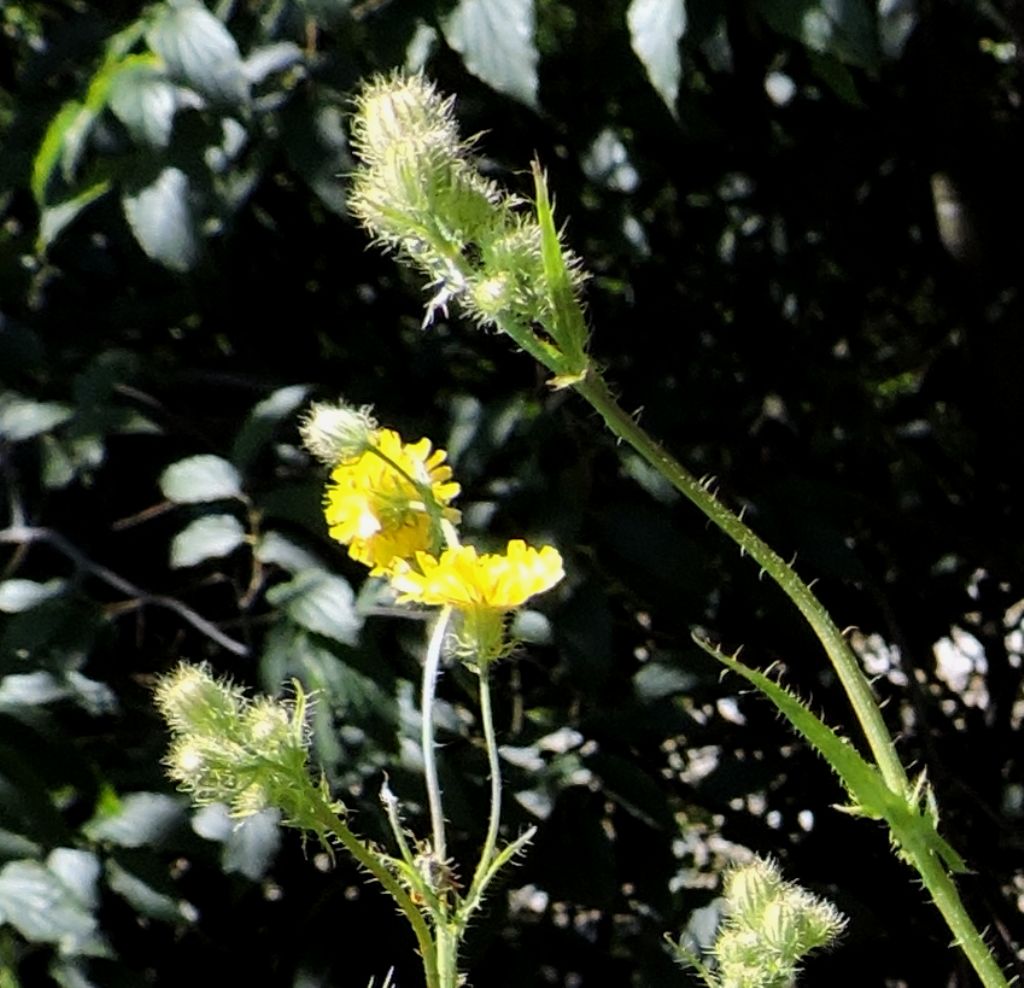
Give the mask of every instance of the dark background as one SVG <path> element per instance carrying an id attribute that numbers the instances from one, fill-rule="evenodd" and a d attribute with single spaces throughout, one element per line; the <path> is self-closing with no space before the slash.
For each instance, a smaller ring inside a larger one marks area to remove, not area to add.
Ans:
<path id="1" fill-rule="evenodd" d="M 658 92 L 633 49 L 626 2 L 489 3 L 315 1 L 217 5 L 224 30 L 200 6 L 81 2 L 5 3 L 0 16 L 0 574 L 0 956 L 11 985 L 177 985 L 198 975 L 279 986 L 364 985 L 394 964 L 401 988 L 422 983 L 412 938 L 384 897 L 352 868 L 260 820 L 237 829 L 209 812 L 198 821 L 161 775 L 165 738 L 149 698 L 153 679 L 184 657 L 273 692 L 294 675 L 317 691 L 316 753 L 360 834 L 385 839 L 376 793 L 386 767 L 411 824 L 424 832 L 412 692 L 423 644 L 423 623 L 395 614 L 326 534 L 319 506 L 324 475 L 299 447 L 296 422 L 312 397 L 373 404 L 382 423 L 449 448 L 461 483 L 465 535 L 484 547 L 513 536 L 554 542 L 566 557 L 566 582 L 539 601 L 518 656 L 498 669 L 497 723 L 507 760 L 506 835 L 537 822 L 540 834 L 471 930 L 465 961 L 472 985 L 684 985 L 663 945 L 716 897 L 721 869 L 746 849 L 778 857 L 787 876 L 832 899 L 852 920 L 839 946 L 808 964 L 803 985 L 974 985 L 942 922 L 878 825 L 837 813 L 840 785 L 772 712 L 690 643 L 700 627 L 762 668 L 772 662 L 828 722 L 860 740 L 823 653 L 787 602 L 734 548 L 604 434 L 596 417 L 502 339 L 450 317 L 421 330 L 424 297 L 414 279 L 374 249 L 343 208 L 350 159 L 343 126 L 360 79 L 406 63 L 426 37 L 427 72 L 449 94 L 489 176 L 528 196 L 533 155 L 547 168 L 558 217 L 591 276 L 585 296 L 595 356 L 624 404 L 698 475 L 716 475 L 721 496 L 800 569 L 865 656 L 905 764 L 926 771 L 942 810 L 942 830 L 972 867 L 958 884 L 1009 973 L 1022 973 L 1021 608 L 1024 578 L 1021 461 L 1021 4 L 924 0 L 688 0 L 685 34 L 647 67 L 682 70 L 677 97 Z M 456 858 L 468 874 L 485 824 L 487 788 L 470 678 L 454 669 L 443 679 L 442 767 Z M 202 453 L 232 461 L 241 480 L 235 496 L 188 504 L 160 484 L 167 466 Z M 939 674 L 936 645 L 958 641 L 962 677 Z M 337 582 L 341 577 L 359 593 L 360 632 Z M 192 619 L 199 615 L 238 645 L 232 653 Z M 531 41 L 507 44 L 517 22 Z"/>

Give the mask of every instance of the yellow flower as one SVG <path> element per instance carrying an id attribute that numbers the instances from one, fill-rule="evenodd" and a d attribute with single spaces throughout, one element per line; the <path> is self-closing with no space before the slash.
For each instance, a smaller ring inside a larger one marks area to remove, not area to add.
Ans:
<path id="1" fill-rule="evenodd" d="M 348 547 L 350 556 L 368 566 L 375 575 L 387 572 L 396 559 L 412 559 L 417 552 L 436 549 L 440 542 L 440 520 L 458 523 L 461 514 L 448 504 L 459 492 L 460 486 L 451 480 L 452 470 L 445 462 L 447 453 L 440 449 L 434 450 L 427 438 L 407 445 L 395 431 L 383 429 L 376 432 L 371 439 L 372 447 L 357 457 L 339 463 L 332 472 L 325 499 L 325 514 L 331 536 Z M 423 498 L 428 491 L 434 503 L 429 509 Z"/>
<path id="2" fill-rule="evenodd" d="M 521 540 L 511 540 L 504 554 L 477 554 L 475 547 L 463 546 L 445 550 L 438 559 L 423 551 L 416 554 L 418 572 L 406 564 L 397 567 L 391 578 L 392 585 L 400 594 L 399 601 L 413 601 L 435 606 L 451 606 L 462 611 L 487 611 L 505 612 L 521 606 L 527 599 L 551 588 L 564 577 L 563 561 L 558 551 L 549 545 L 536 550 Z"/>

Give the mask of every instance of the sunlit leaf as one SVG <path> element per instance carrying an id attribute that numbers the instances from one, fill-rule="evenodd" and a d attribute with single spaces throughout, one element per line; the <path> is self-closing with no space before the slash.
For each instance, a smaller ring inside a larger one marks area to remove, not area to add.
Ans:
<path id="1" fill-rule="evenodd" d="M 35 401 L 12 391 L 0 392 L 0 437 L 10 442 L 18 442 L 49 431 L 71 418 L 73 414 L 72 407 L 61 403 Z"/>
<path id="2" fill-rule="evenodd" d="M 685 0 L 632 0 L 627 12 L 627 20 L 632 48 L 643 64 L 649 80 L 674 116 L 682 72 L 679 43 L 686 29 L 687 21 Z"/>
<path id="3" fill-rule="evenodd" d="M 513 97 L 530 106 L 536 106 L 538 85 L 537 65 L 539 56 L 534 40 L 535 20 L 533 0 L 460 0 L 455 9 L 443 22 L 443 30 L 447 43 L 460 54 L 467 69 L 495 89 Z"/>
<path id="4" fill-rule="evenodd" d="M 35 860 L 10 861 L 0 869 L 0 920 L 9 924 L 28 940 L 58 945 L 64 954 L 103 953 L 102 940 L 98 932 L 97 918 L 84 902 L 50 869 Z"/>
<path id="5" fill-rule="evenodd" d="M 85 829 L 91 839 L 130 848 L 161 845 L 168 836 L 178 831 L 185 824 L 185 812 L 181 801 L 165 794 L 147 792 L 139 792 L 126 795 L 111 809 L 105 809 L 103 814 L 88 823 Z"/>
<path id="6" fill-rule="evenodd" d="M 123 195 L 122 202 L 126 218 L 141 248 L 148 256 L 172 270 L 185 271 L 191 268 L 199 258 L 200 240 L 190 198 L 190 183 L 184 172 L 175 167 L 167 167 L 148 185 Z"/>
<path id="7" fill-rule="evenodd" d="M 161 492 L 169 500 L 179 504 L 199 503 L 238 497 L 241 493 L 241 477 L 233 465 L 223 458 L 208 454 L 202 454 L 178 461 L 165 469 L 159 480 Z"/>
<path id="8" fill-rule="evenodd" d="M 190 87 L 215 103 L 233 105 L 248 102 L 249 84 L 237 44 L 225 25 L 196 0 L 178 0 L 164 8 L 147 33 L 148 42 L 164 61 L 171 78 Z"/>
<path id="9" fill-rule="evenodd" d="M 54 578 L 42 584 L 32 580 L 16 578 L 0 582 L 0 612 L 16 613 L 30 609 L 62 593 L 66 585 L 64 580 Z"/>
<path id="10" fill-rule="evenodd" d="M 135 139 L 156 147 L 166 147 L 169 142 L 178 105 L 178 99 L 175 88 L 151 57 L 140 56 L 122 69 L 112 83 L 109 101 L 110 109 L 126 127 Z"/>
<path id="11" fill-rule="evenodd" d="M 171 547 L 170 560 L 171 567 L 178 568 L 196 565 L 208 559 L 227 556 L 246 541 L 246 531 L 234 516 L 226 514 L 205 515 L 196 519 L 174 537 Z"/>

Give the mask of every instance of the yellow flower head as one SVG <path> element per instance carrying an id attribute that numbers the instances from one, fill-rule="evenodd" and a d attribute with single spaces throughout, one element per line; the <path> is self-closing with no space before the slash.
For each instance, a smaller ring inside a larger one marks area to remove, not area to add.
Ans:
<path id="1" fill-rule="evenodd" d="M 400 594 L 399 601 L 413 601 L 435 606 L 450 606 L 463 611 L 489 610 L 502 613 L 521 606 L 526 600 L 553 587 L 565 576 L 562 559 L 557 550 L 549 545 L 536 550 L 521 540 L 511 540 L 504 554 L 479 554 L 471 545 L 446 549 L 438 559 L 423 551 L 416 554 L 418 572 L 406 564 L 397 567 L 391 578 L 392 585 Z"/>
<path id="2" fill-rule="evenodd" d="M 457 524 L 461 514 L 448 504 L 459 492 L 460 486 L 451 480 L 452 470 L 445 462 L 447 453 L 440 449 L 434 450 L 427 438 L 408 445 L 393 430 L 381 429 L 372 436 L 370 448 L 357 457 L 340 462 L 332 472 L 325 500 L 325 514 L 331 536 L 348 547 L 350 556 L 368 566 L 375 575 L 388 572 L 395 560 L 411 559 L 419 552 L 435 549 L 440 541 L 439 526 L 441 519 Z M 423 498 L 428 491 L 435 504 L 428 507 Z"/>

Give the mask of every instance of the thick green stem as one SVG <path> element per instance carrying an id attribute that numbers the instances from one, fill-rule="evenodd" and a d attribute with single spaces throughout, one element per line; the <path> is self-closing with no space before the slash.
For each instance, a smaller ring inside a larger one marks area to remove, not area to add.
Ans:
<path id="1" fill-rule="evenodd" d="M 323 833 L 332 835 L 384 888 L 393 898 L 410 923 L 417 941 L 424 967 L 426 988 L 449 988 L 448 984 L 440 979 L 438 950 L 425 919 L 407 892 L 376 854 L 359 841 L 323 798 L 317 796 L 310 799 L 311 807 L 314 811 L 317 824 L 322 828 Z"/>
<path id="2" fill-rule="evenodd" d="M 661 447 L 617 404 L 600 375 L 593 369 L 574 387 L 602 417 L 612 433 L 626 442 L 695 505 L 745 552 L 752 557 L 797 606 L 823 645 L 845 690 L 883 777 L 893 792 L 905 796 L 909 791 L 908 780 L 867 680 L 841 632 L 810 589 L 781 557 L 711 493 L 684 467 Z"/>
<path id="3" fill-rule="evenodd" d="M 433 710 L 443 644 L 451 614 L 451 607 L 443 607 L 438 616 L 429 643 L 423 669 L 421 700 L 421 739 L 425 782 L 432 828 L 432 851 L 442 863 L 446 858 L 446 839 L 440 786 L 437 773 Z"/>

